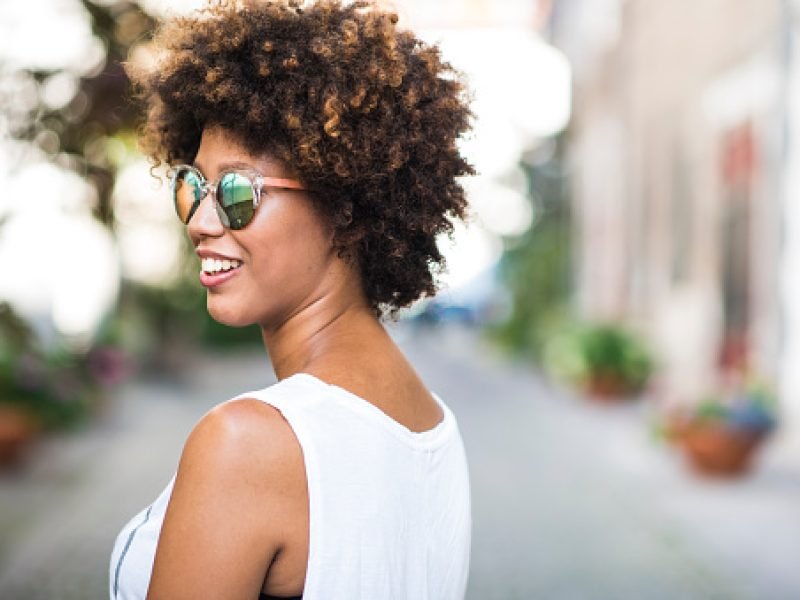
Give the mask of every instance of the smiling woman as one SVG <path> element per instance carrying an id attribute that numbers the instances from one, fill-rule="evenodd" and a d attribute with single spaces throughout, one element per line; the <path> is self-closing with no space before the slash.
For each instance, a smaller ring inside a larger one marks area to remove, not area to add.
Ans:
<path id="1" fill-rule="evenodd" d="M 467 212 L 464 191 L 456 179 L 473 171 L 457 150 L 457 138 L 468 129 L 470 117 L 459 76 L 439 57 L 438 50 L 397 27 L 397 17 L 367 2 L 322 1 L 305 3 L 275 1 L 221 2 L 195 16 L 166 22 L 155 39 L 153 55 L 161 57 L 152 70 L 132 74 L 148 107 L 142 142 L 156 163 L 172 166 L 172 200 L 201 261 L 200 281 L 206 288 L 209 314 L 230 326 L 259 325 L 279 383 L 220 403 L 199 421 L 186 442 L 176 475 L 153 504 L 131 520 L 118 537 L 111 557 L 110 592 L 112 598 L 275 598 L 335 599 L 380 598 L 463 598 L 468 574 L 471 516 L 466 458 L 455 417 L 441 398 L 426 387 L 384 329 L 380 318 L 436 291 L 435 271 L 444 263 L 435 240 Z"/>

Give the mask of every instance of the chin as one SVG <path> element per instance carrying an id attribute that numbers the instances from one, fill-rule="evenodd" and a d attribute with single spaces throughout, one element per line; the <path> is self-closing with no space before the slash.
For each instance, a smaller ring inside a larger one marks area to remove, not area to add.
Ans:
<path id="1" fill-rule="evenodd" d="M 207 309 L 210 316 L 220 324 L 232 327 L 245 327 L 253 324 L 256 319 L 249 318 L 240 311 L 232 307 L 222 306 L 221 303 L 215 302 L 209 297 L 207 303 Z"/>

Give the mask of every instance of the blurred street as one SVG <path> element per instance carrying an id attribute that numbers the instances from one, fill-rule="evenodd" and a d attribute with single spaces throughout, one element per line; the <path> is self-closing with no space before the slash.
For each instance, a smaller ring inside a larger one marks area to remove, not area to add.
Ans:
<path id="1" fill-rule="evenodd" d="M 474 522 L 469 600 L 800 600 L 800 0 L 742 0 L 734 11 L 722 0 L 395 0 L 397 27 L 414 31 L 463 76 L 473 128 L 457 141 L 475 176 L 458 178 L 469 203 L 469 218 L 436 239 L 447 267 L 438 276 L 447 292 L 407 307 L 417 320 L 390 328 L 431 389 L 441 395 L 457 415 L 470 461 Z M 0 470 L 0 600 L 82 600 L 107 597 L 108 562 L 114 538 L 126 522 L 157 497 L 177 468 L 182 445 L 194 425 L 211 407 L 246 390 L 275 381 L 263 350 L 219 350 L 249 331 L 212 322 L 190 244 L 169 187 L 138 144 L 145 108 L 133 100 L 128 73 L 165 73 L 152 31 L 167 14 L 187 14 L 209 0 L 44 0 L 0 3 L 0 452 L 31 431 L 30 419 L 48 432 L 37 440 L 27 461 L 15 471 Z M 658 437 L 665 413 L 680 417 L 706 451 L 715 439 L 720 465 L 734 465 L 743 440 L 753 440 L 775 428 L 751 473 L 733 481 L 694 475 L 677 450 Z M 199 89 L 238 90 L 238 74 L 252 76 L 265 116 L 282 106 L 278 72 L 264 68 L 273 42 L 265 38 L 241 54 L 242 69 L 224 69 L 237 85 L 217 78 L 215 62 L 193 66 Z M 429 174 L 397 135 L 390 148 L 359 135 L 402 195 Z M 293 156 L 287 165 L 316 189 L 361 189 L 331 166 L 303 173 L 303 156 Z M 416 97 L 412 121 L 434 104 L 413 92 L 413 69 L 379 84 L 405 104 Z M 97 415 L 94 399 L 125 374 L 128 356 L 143 357 L 156 374 L 135 376 L 106 399 Z M 660 402 L 594 403 L 578 395 L 582 389 L 612 397 L 656 389 Z M 361 131 L 374 117 L 356 109 L 343 112 L 342 131 Z M 352 214 L 351 232 L 382 228 L 371 208 Z M 472 327 L 492 323 L 498 349 L 489 346 Z M 318 113 L 310 93 L 301 125 Z M 572 382 L 570 389 L 556 386 L 540 372 Z M 184 122 L 208 126 L 201 110 Z M 240 117 L 220 115 L 219 123 L 240 124 Z M 396 73 L 396 52 L 383 53 Z"/>
<path id="2" fill-rule="evenodd" d="M 652 437 L 647 405 L 595 406 L 547 386 L 528 366 L 510 363 L 496 355 L 469 331 L 453 328 L 415 331 L 405 326 L 394 333 L 431 388 L 442 396 L 457 415 L 471 464 L 474 530 L 469 599 L 490 599 L 793 599 L 800 598 L 800 450 L 777 434 L 760 457 L 758 467 L 750 477 L 738 482 L 700 480 L 690 474 L 675 454 Z M 252 352 L 206 357 L 194 364 L 185 384 L 135 380 L 126 385 L 86 433 L 41 442 L 27 469 L 0 477 L 0 598 L 7 600 L 73 600 L 106 597 L 109 554 L 114 537 L 126 521 L 155 498 L 174 472 L 184 439 L 200 415 L 215 404 L 239 392 L 268 384 L 274 379 L 263 356 Z"/>

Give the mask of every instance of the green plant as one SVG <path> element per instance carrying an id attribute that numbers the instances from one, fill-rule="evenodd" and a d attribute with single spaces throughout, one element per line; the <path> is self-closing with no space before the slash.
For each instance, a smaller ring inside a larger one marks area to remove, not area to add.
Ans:
<path id="1" fill-rule="evenodd" d="M 654 361 L 650 351 L 642 339 L 622 325 L 606 323 L 574 325 L 563 326 L 559 332 L 551 336 L 546 346 L 544 360 L 547 370 L 558 378 L 569 381 L 596 395 L 607 396 L 636 394 L 643 389 L 654 369 Z"/>
<path id="2" fill-rule="evenodd" d="M 679 445 L 693 469 L 701 474 L 715 476 L 740 476 L 749 470 L 754 454 L 778 423 L 776 396 L 770 387 L 759 381 L 749 379 L 707 397 L 694 408 L 686 413 L 672 415 L 668 422 L 669 438 Z"/>
<path id="3" fill-rule="evenodd" d="M 555 323 L 561 323 L 568 306 L 572 285 L 572 229 L 565 161 L 562 157 L 565 140 L 559 137 L 552 145 L 553 155 L 546 159 L 534 156 L 526 156 L 520 166 L 527 176 L 528 188 L 528 199 L 531 203 L 534 219 L 530 229 L 518 237 L 504 240 L 506 248 L 500 263 L 500 278 L 507 289 L 511 300 L 510 314 L 506 320 L 490 328 L 489 334 L 498 344 L 514 353 L 528 356 L 541 363 L 546 344 Z"/>
<path id="4" fill-rule="evenodd" d="M 170 287 L 154 287 L 126 281 L 123 285 L 122 297 L 119 310 L 119 319 L 125 326 L 125 330 L 121 335 L 126 344 L 136 348 L 146 366 L 148 362 L 158 362 L 160 354 L 174 344 L 191 348 L 200 345 L 211 348 L 222 348 L 251 345 L 257 347 L 263 346 L 260 328 L 256 325 L 245 327 L 231 327 L 218 323 L 209 315 L 206 305 L 207 292 L 199 283 L 193 257 L 187 253 L 181 276 Z"/>
<path id="5" fill-rule="evenodd" d="M 759 379 L 749 378 L 732 390 L 717 393 L 704 398 L 688 418 L 696 423 L 708 423 L 721 425 L 729 429 L 747 433 L 762 434 L 769 432 L 776 427 L 778 421 L 777 412 L 777 400 L 776 395 L 769 385 Z"/>
<path id="6" fill-rule="evenodd" d="M 96 192 L 95 216 L 109 228 L 114 223 L 112 198 L 115 176 L 120 165 L 113 150 L 133 139 L 139 112 L 130 100 L 130 83 L 122 64 L 136 47 L 147 39 L 156 21 L 134 0 L 80 0 L 85 17 L 90 24 L 93 36 L 105 55 L 92 67 L 91 63 L 69 65 L 58 70 L 44 69 L 33 64 L 24 69 L 7 63 L 0 66 L 0 118 L 11 137 L 39 146 L 53 161 L 78 173 Z M 75 82 L 73 97 L 63 106 L 53 107 L 47 102 L 46 85 L 64 75 Z M 24 89 L 41 90 L 33 95 L 34 102 L 15 102 L 15 82 Z M 78 74 L 74 71 L 85 67 L 87 71 Z"/>
<path id="7" fill-rule="evenodd" d="M 96 346 L 85 352 L 74 352 L 62 345 L 46 350 L 41 347 L 34 333 L 25 321 L 6 303 L 0 303 L 0 404 L 17 406 L 32 416 L 45 429 L 54 429 L 74 427 L 82 422 L 91 412 L 104 386 L 118 382 L 124 374 L 124 357 L 112 346 Z"/>

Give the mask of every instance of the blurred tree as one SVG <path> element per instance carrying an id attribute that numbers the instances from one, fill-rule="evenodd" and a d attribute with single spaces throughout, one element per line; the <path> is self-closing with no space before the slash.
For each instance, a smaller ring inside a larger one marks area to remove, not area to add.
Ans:
<path id="1" fill-rule="evenodd" d="M 2 69 L 4 79 L 16 81 L 14 85 L 3 86 L 6 96 L 21 88 L 35 91 L 27 95 L 29 102 L 14 102 L 12 98 L 3 98 L 1 106 L 12 137 L 32 142 L 61 166 L 75 171 L 95 188 L 98 202 L 93 208 L 96 217 L 109 228 L 114 226 L 111 197 L 116 170 L 120 165 L 111 145 L 117 144 L 134 130 L 138 112 L 129 99 L 129 81 L 122 66 L 133 46 L 147 39 L 154 25 L 154 19 L 142 10 L 138 4 L 129 0 L 94 2 L 90 0 L 80 0 L 91 22 L 92 32 L 105 49 L 105 59 L 98 61 L 98 68 L 80 77 L 71 99 L 62 106 L 53 106 L 41 90 L 58 78 L 67 79 L 72 75 L 68 71 L 27 69 L 11 72 L 8 66 Z"/>
<path id="2" fill-rule="evenodd" d="M 536 360 L 541 359 L 541 353 L 545 340 L 553 326 L 565 316 L 571 290 L 571 226 L 567 187 L 562 157 L 563 137 L 552 141 L 548 156 L 532 154 L 523 158 L 521 165 L 529 179 L 529 197 L 535 204 L 535 219 L 532 227 L 519 238 L 510 242 L 501 260 L 500 269 L 501 277 L 511 294 L 512 306 L 510 317 L 493 331 L 494 337 L 511 350 L 532 355 Z"/>

